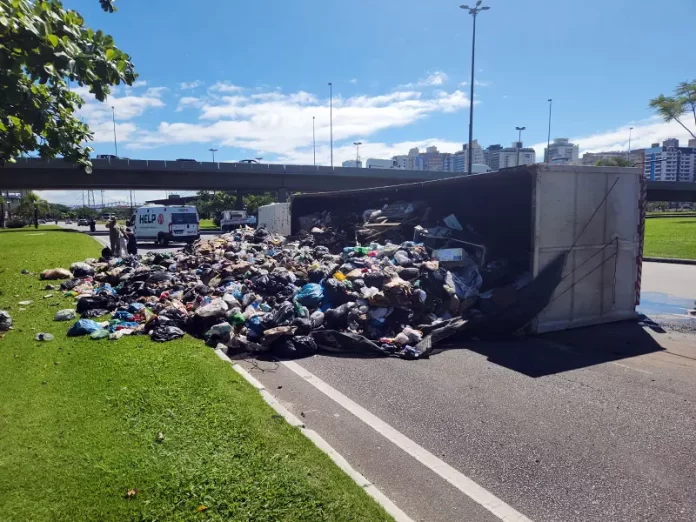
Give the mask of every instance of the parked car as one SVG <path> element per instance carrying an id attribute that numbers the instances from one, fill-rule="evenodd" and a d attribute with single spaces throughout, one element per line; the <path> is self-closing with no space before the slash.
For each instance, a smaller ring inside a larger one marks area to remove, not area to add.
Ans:
<path id="1" fill-rule="evenodd" d="M 89 225 L 89 221 L 88 220 L 84 218 L 80 218 L 78 221 L 78 226 L 87 226 Z"/>
<path id="2" fill-rule="evenodd" d="M 70 219 L 66 219 L 65 222 L 65 224 L 72 224 L 72 220 Z"/>

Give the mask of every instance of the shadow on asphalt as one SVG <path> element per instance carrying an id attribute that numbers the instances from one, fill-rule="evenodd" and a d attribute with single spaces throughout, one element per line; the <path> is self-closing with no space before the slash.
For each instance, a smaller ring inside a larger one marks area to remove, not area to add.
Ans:
<path id="1" fill-rule="evenodd" d="M 459 349 L 465 348 L 485 356 L 491 362 L 534 378 L 540 377 L 634 357 L 664 350 L 639 323 L 626 321 L 544 334 L 536 337 L 519 337 L 501 341 L 479 341 L 458 346 Z"/>

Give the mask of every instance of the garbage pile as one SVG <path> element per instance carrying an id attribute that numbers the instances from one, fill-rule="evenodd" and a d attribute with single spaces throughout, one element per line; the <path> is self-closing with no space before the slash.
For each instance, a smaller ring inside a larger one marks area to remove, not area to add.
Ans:
<path id="1" fill-rule="evenodd" d="M 530 284 L 531 276 L 525 272 L 512 275 L 503 261 L 486 261 L 486 247 L 471 241 L 457 240 L 462 246 L 451 247 L 450 238 L 467 234 L 453 215 L 445 225 L 428 229 L 409 223 L 413 239 L 390 242 L 403 234 L 403 227 L 390 225 L 390 219 L 407 217 L 416 206 L 408 204 L 366 212 L 355 219 L 359 226 L 350 230 L 332 228 L 328 213 L 300 218 L 305 231 L 293 239 L 271 234 L 265 229 L 242 228 L 215 238 L 199 241 L 174 254 L 159 253 L 111 259 L 89 260 L 70 266 L 70 277 L 59 284 L 65 295 L 76 298 L 76 309 L 58 310 L 55 321 L 70 321 L 81 315 L 68 331 L 69 336 L 88 335 L 94 339 L 118 339 L 126 335 L 149 335 L 154 341 L 165 342 L 189 334 L 206 340 L 207 345 L 241 353 L 266 353 L 285 358 L 305 357 L 320 352 L 373 356 L 397 356 L 408 360 L 428 357 L 434 345 L 471 327 L 499 318 Z M 66 278 L 65 270 L 45 270 L 42 279 Z M 525 325 L 518 319 L 498 326 L 509 331 Z M 431 243 L 444 244 L 448 247 L 432 249 Z M 351 233 L 358 241 L 347 239 Z"/>

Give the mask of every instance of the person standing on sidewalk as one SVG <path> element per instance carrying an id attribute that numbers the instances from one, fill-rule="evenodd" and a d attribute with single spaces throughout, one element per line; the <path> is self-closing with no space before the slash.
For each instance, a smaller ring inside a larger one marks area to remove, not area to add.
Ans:
<path id="1" fill-rule="evenodd" d="M 106 226 L 109 231 L 110 247 L 113 257 L 120 257 L 120 228 L 115 217 L 112 217 L 108 222 Z"/>

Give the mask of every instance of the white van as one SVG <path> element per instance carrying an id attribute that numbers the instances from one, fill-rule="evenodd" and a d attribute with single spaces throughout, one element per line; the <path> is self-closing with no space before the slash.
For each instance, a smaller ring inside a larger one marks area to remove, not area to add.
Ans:
<path id="1" fill-rule="evenodd" d="M 153 241 L 157 244 L 166 245 L 170 242 L 184 242 L 189 243 L 200 238 L 199 216 L 195 206 L 168 205 L 146 205 L 137 209 L 135 214 L 131 218 L 129 225 L 133 230 L 137 238 L 138 242 Z"/>

